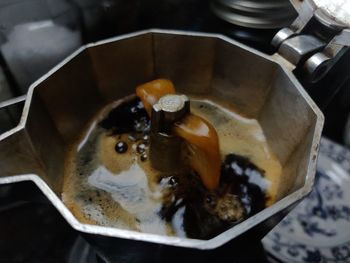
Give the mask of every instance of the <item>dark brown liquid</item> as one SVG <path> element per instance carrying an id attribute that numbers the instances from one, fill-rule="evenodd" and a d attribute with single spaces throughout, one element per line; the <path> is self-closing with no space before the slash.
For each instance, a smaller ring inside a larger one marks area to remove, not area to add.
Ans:
<path id="1" fill-rule="evenodd" d="M 63 199 L 68 206 L 81 221 L 147 232 L 181 236 L 203 239 L 208 239 L 222 232 L 265 208 L 270 195 L 268 183 L 265 177 L 265 171 L 254 164 L 247 158 L 231 152 L 224 151 L 220 183 L 219 187 L 214 191 L 209 191 L 205 188 L 197 174 L 193 170 L 185 174 L 160 173 L 151 168 L 147 157 L 148 152 L 150 120 L 139 99 L 133 99 L 123 102 L 115 108 L 95 127 L 82 147 L 78 151 L 72 150 L 68 158 Z M 194 111 L 210 118 L 210 104 L 194 102 Z M 137 183 L 127 182 L 135 176 Z M 131 196 L 125 196 L 128 192 Z"/>

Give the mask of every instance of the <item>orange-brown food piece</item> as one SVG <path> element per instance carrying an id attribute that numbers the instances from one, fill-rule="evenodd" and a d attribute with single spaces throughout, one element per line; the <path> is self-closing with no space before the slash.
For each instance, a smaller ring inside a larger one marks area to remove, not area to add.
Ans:
<path id="1" fill-rule="evenodd" d="M 164 79 L 157 79 L 155 80 L 154 80 L 138 86 L 136 89 L 136 94 L 141 100 L 149 116 L 151 115 L 152 110 L 152 106 L 163 96 L 169 94 L 175 94 L 175 89 L 173 84 L 170 80 Z"/>
<path id="2" fill-rule="evenodd" d="M 214 190 L 219 185 L 221 165 L 221 161 L 219 147 L 219 143 L 217 133 L 214 127 L 208 122 L 202 118 L 193 114 L 189 114 L 179 122 L 175 123 L 173 129 L 174 133 L 185 140 L 187 143 L 189 153 L 187 157 L 190 165 L 199 175 L 203 183 L 208 190 Z"/>
<path id="3" fill-rule="evenodd" d="M 219 184 L 221 163 L 218 137 L 215 128 L 208 122 L 202 118 L 193 114 L 189 114 L 178 123 L 174 124 L 173 131 L 176 135 L 182 138 L 187 142 L 188 152 L 187 159 L 189 164 L 199 175 L 203 183 L 208 190 L 214 190 Z M 141 85 L 136 88 L 136 95 L 141 99 L 148 114 L 150 117 L 152 110 L 152 106 L 163 96 L 169 94 L 175 94 L 175 89 L 173 84 L 170 80 L 164 79 L 158 79 Z"/>

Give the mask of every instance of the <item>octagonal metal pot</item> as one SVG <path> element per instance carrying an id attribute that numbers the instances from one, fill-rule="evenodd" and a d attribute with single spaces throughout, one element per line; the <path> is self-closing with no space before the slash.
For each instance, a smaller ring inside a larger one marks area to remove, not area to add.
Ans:
<path id="1" fill-rule="evenodd" d="M 150 30 L 121 36 L 81 47 L 31 86 L 27 96 L 21 120 L 18 126 L 0 136 L 0 185 L 30 180 L 36 184 L 73 228 L 86 234 L 88 238 L 101 239 L 102 247 L 113 247 L 112 239 L 121 244 L 139 244 L 144 241 L 163 245 L 202 249 L 211 249 L 216 248 L 232 240 L 239 240 L 248 234 L 255 239 L 259 239 L 276 225 L 286 212 L 311 191 L 315 173 L 318 149 L 323 123 L 323 115 L 298 82 L 290 70 L 291 66 L 277 54 L 269 56 L 247 47 L 233 40 L 220 35 L 174 31 Z M 136 85 L 159 77 L 168 78 L 174 82 L 179 93 L 201 95 L 211 95 L 224 105 L 234 105 L 237 110 L 248 117 L 257 119 L 261 124 L 270 146 L 283 166 L 283 183 L 279 188 L 278 202 L 230 229 L 209 240 L 201 240 L 177 237 L 162 236 L 94 225 L 84 224 L 78 221 L 61 200 L 63 176 L 64 150 L 85 128 L 96 112 L 109 103 L 133 93 Z"/>

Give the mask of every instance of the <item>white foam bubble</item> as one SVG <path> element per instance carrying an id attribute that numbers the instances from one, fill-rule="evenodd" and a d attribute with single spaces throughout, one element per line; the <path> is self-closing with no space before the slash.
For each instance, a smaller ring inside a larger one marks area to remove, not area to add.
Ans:
<path id="1" fill-rule="evenodd" d="M 108 223 L 106 219 L 103 215 L 101 207 L 99 205 L 92 203 L 88 204 L 85 204 L 82 208 L 84 214 L 89 215 L 89 218 L 94 221 L 98 222 L 103 225 L 107 225 Z"/>
<path id="2" fill-rule="evenodd" d="M 166 223 L 158 216 L 158 212 L 160 209 L 162 204 L 160 199 L 155 199 L 155 195 L 150 190 L 148 186 L 148 180 L 146 174 L 138 164 L 135 163 L 131 165 L 130 170 L 124 171 L 118 174 L 114 174 L 109 171 L 103 166 L 98 167 L 88 178 L 88 183 L 92 186 L 110 193 L 114 201 L 118 202 L 122 208 L 135 217 L 135 218 L 139 223 L 139 227 L 142 232 L 161 234 L 166 234 Z M 155 193 L 158 198 L 160 193 Z"/>
<path id="3" fill-rule="evenodd" d="M 79 143 L 78 147 L 78 151 L 80 151 L 86 143 L 88 140 L 92 132 L 95 128 L 97 123 L 98 122 L 94 121 L 89 128 L 81 142 Z"/>
<path id="4" fill-rule="evenodd" d="M 183 221 L 185 209 L 185 207 L 181 207 L 181 208 L 177 210 L 177 211 L 174 215 L 172 219 L 172 225 L 174 230 L 176 234 L 176 236 L 182 237 L 186 237 L 186 234 L 183 225 Z"/>

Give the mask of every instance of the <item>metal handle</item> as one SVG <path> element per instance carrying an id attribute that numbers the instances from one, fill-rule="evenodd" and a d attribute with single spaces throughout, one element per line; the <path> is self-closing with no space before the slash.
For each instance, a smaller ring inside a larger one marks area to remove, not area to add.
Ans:
<path id="1" fill-rule="evenodd" d="M 16 126 L 18 124 L 22 110 L 22 105 L 26 98 L 26 94 L 22 96 L 18 97 L 8 100 L 1 102 L 0 103 L 0 134 L 1 134 Z"/>
<path id="2" fill-rule="evenodd" d="M 334 58 L 339 57 L 342 51 L 345 47 L 350 45 L 350 25 L 328 13 L 323 9 L 319 8 L 313 0 L 290 0 L 300 16 L 288 27 L 281 29 L 275 36 L 272 41 L 272 45 L 278 48 L 278 53 L 287 60 L 304 73 L 305 77 L 312 83 L 317 82 L 326 75 L 334 64 Z"/>
<path id="3" fill-rule="evenodd" d="M 14 187 L 13 185 L 5 185 L 0 188 L 0 213 L 30 203 L 30 202 L 48 204 L 48 200 L 40 192 L 36 187 L 29 187 L 31 186 L 26 184 L 24 185 L 18 185 Z M 15 127 L 18 125 L 26 95 L 25 95 L 1 102 L 0 103 L 0 136 L 5 136 L 2 134 L 10 133 L 10 129 Z M 2 141 L 0 141 L 0 145 L 7 145 L 11 144 L 10 148 L 21 149 L 25 144 L 21 141 L 26 140 L 23 132 L 20 134 L 21 139 L 17 140 L 12 139 L 12 136 L 7 137 Z M 20 163 L 17 163 L 17 167 L 23 166 L 21 167 L 23 173 L 25 168 L 29 173 L 31 170 L 24 160 Z M 8 155 L 12 167 L 16 167 L 17 156 Z M 10 173 L 5 173 L 6 169 L 5 170 L 0 170 L 0 180 L 5 180 L 4 176 L 13 175 Z M 0 162 L 2 163 L 7 162 L 1 157 Z M 9 151 L 5 149 L 5 153 L 9 153 Z M 0 164 L 3 169 L 4 164 Z M 17 152 L 19 154 L 24 157 L 21 153 Z M 31 155 L 25 156 L 30 158 Z"/>
<path id="4" fill-rule="evenodd" d="M 8 115 L 7 121 L 5 117 L 0 123 L 1 127 L 11 127 L 10 129 L 0 133 L 0 182 L 2 183 L 11 182 L 8 178 L 9 176 L 32 173 L 38 173 L 40 166 L 38 161 L 34 154 L 34 150 L 28 135 L 26 129 L 18 123 L 20 114 L 22 110 L 22 107 L 16 107 L 25 101 L 26 96 L 23 96 L 5 101 L 0 103 L 0 113 L 3 111 L 4 116 Z M 18 113 L 11 116 L 12 110 L 16 110 Z M 18 115 L 17 117 L 13 116 Z"/>
<path id="5" fill-rule="evenodd" d="M 26 98 L 26 95 L 22 95 L 22 96 L 17 97 L 1 102 L 0 103 L 0 109 L 1 109 L 12 106 L 16 104 L 18 104 L 24 102 Z"/>

